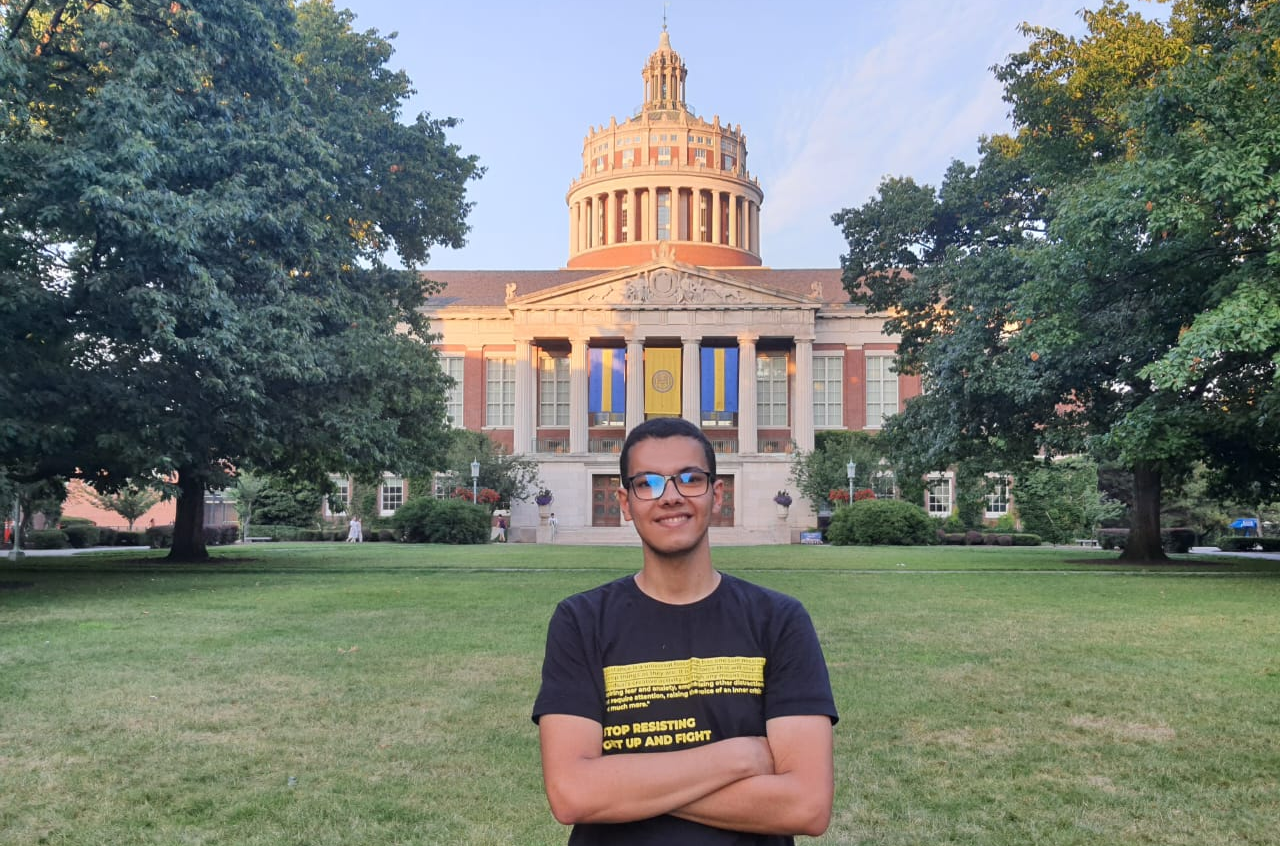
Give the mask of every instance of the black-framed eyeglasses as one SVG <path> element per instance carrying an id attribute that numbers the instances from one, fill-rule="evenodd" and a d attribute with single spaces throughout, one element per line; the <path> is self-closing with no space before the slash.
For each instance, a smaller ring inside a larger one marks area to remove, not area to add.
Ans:
<path id="1" fill-rule="evenodd" d="M 674 483 L 677 491 L 682 495 L 688 497 L 696 497 L 706 494 L 710 488 L 712 478 L 709 472 L 698 469 L 690 469 L 666 476 L 655 473 L 640 473 L 626 479 L 626 487 L 635 498 L 645 500 L 656 500 L 664 495 L 668 481 Z"/>

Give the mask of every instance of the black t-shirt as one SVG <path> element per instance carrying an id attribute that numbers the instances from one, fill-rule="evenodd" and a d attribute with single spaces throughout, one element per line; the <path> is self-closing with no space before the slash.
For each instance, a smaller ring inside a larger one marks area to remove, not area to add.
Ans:
<path id="1" fill-rule="evenodd" d="M 535 722 L 544 714 L 569 714 L 597 721 L 604 727 L 604 754 L 674 751 L 738 736 L 765 736 L 767 720 L 780 716 L 823 715 L 838 720 L 821 649 L 808 614 L 797 600 L 724 574 L 714 593 L 689 605 L 667 605 L 645 595 L 630 576 L 561 601 L 550 622 L 540 690 L 532 713 Z M 585 824 L 575 826 L 569 844 L 720 846 L 781 846 L 794 843 L 792 837 L 756 835 L 717 829 L 666 815 L 627 824 Z"/>

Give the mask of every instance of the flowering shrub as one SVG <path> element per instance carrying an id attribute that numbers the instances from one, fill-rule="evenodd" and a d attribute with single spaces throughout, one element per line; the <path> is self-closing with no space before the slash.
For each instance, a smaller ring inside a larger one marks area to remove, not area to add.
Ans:
<path id="1" fill-rule="evenodd" d="M 831 489 L 828 494 L 828 499 L 832 504 L 848 503 L 850 498 L 847 490 L 841 489 Z"/>
<path id="2" fill-rule="evenodd" d="M 535 503 L 539 506 L 546 506 L 551 504 L 554 498 L 552 493 L 547 489 L 543 488 L 535 496 Z"/>
<path id="3" fill-rule="evenodd" d="M 854 501 L 861 501 L 875 499 L 877 498 L 875 492 L 869 488 L 865 488 L 855 492 L 854 497 Z"/>
<path id="4" fill-rule="evenodd" d="M 501 499 L 500 494 L 495 490 L 488 488 L 480 488 L 476 497 L 477 504 L 492 505 L 499 503 Z M 464 500 L 468 502 L 473 502 L 472 490 L 458 485 L 453 492 L 453 498 Z"/>
<path id="5" fill-rule="evenodd" d="M 786 506 L 790 506 L 793 501 L 791 496 L 787 490 L 781 490 L 773 497 L 773 501 L 779 505 Z"/>

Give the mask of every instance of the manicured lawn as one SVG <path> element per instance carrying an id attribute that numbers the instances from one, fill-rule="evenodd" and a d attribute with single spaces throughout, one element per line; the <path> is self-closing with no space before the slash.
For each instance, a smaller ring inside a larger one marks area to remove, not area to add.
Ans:
<path id="1" fill-rule="evenodd" d="M 559 598 L 635 569 L 639 552 L 634 548 L 499 546 L 332 545 L 259 545 L 219 551 L 213 565 L 179 567 L 137 556 L 38 558 L 0 566 L 0 840 L 18 844 L 450 844 L 550 846 L 568 837 L 545 809 L 529 707 L 536 690 L 545 624 Z M 821 844 L 1271 844 L 1280 821 L 1280 563 L 1194 559 L 1163 569 L 1118 567 L 1112 554 L 1070 550 L 757 547 L 716 551 L 721 568 L 797 596 L 809 607 L 824 643 L 843 719 L 837 728 L 837 796 L 833 824 Z"/>

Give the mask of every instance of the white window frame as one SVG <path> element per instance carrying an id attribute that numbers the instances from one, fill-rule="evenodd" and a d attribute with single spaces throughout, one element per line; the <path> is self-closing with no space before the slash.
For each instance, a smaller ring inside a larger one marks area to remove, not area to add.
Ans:
<path id="1" fill-rule="evenodd" d="M 931 474 L 926 478 L 925 491 L 925 508 L 930 516 L 944 518 L 951 516 L 954 510 L 955 484 L 954 475 L 950 473 L 943 473 L 939 474 Z M 937 493 L 940 488 L 945 490 L 945 499 Z"/>
<path id="2" fill-rule="evenodd" d="M 988 473 L 987 478 L 991 480 L 991 491 L 985 495 L 984 517 L 994 519 L 998 519 L 1007 515 L 1010 511 L 1012 478 L 1009 474 L 1001 473 Z"/>
<path id="3" fill-rule="evenodd" d="M 866 429 L 881 429 L 888 418 L 897 413 L 899 402 L 898 375 L 894 369 L 895 356 L 891 355 L 867 355 L 865 366 L 866 404 Z"/>
<path id="4" fill-rule="evenodd" d="M 570 362 L 567 356 L 557 356 L 549 355 L 544 352 L 539 355 L 539 403 L 538 426 L 544 427 L 564 428 L 570 426 Z"/>
<path id="5" fill-rule="evenodd" d="M 464 424 L 463 420 L 464 408 L 464 390 L 465 356 L 461 355 L 448 355 L 442 354 L 440 358 L 443 372 L 454 380 L 453 386 L 447 390 L 445 411 L 449 424 L 454 428 L 462 428 Z"/>
<path id="6" fill-rule="evenodd" d="M 813 359 L 813 416 L 815 429 L 836 429 L 843 428 L 843 388 L 844 354 L 814 354 Z"/>
<path id="7" fill-rule="evenodd" d="M 757 396 L 757 427 L 762 428 L 784 428 L 789 425 L 788 390 L 788 355 L 784 352 L 758 353 L 756 364 Z"/>
<path id="8" fill-rule="evenodd" d="M 515 389 L 515 357 L 494 356 L 486 358 L 485 428 L 514 428 L 515 407 L 514 397 Z"/>
<path id="9" fill-rule="evenodd" d="M 337 488 L 337 492 L 324 498 L 323 507 L 323 512 L 326 517 L 342 517 L 348 514 L 351 501 L 351 481 L 349 477 L 331 475 L 330 479 Z M 332 498 L 344 502 L 344 507 L 338 511 L 333 511 L 330 505 Z"/>
<path id="10" fill-rule="evenodd" d="M 379 487 L 378 500 L 380 516 L 391 516 L 405 503 L 405 481 L 403 477 L 385 474 Z"/>

